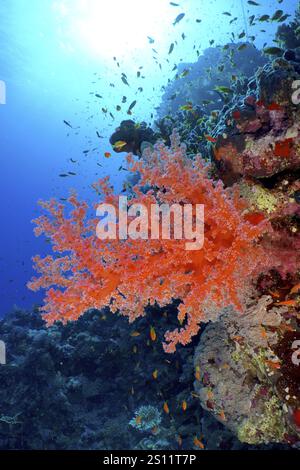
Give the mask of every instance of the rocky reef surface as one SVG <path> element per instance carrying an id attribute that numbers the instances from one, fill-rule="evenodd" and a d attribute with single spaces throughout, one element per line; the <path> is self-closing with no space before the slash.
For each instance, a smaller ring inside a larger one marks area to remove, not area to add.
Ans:
<path id="1" fill-rule="evenodd" d="M 176 304 L 164 309 L 151 309 L 151 323 L 146 317 L 139 319 L 131 326 L 125 318 L 107 311 L 90 310 L 76 322 L 71 322 L 64 326 L 60 322 L 48 329 L 37 310 L 30 312 L 15 310 L 0 322 L 0 337 L 6 343 L 8 364 L 0 366 L 0 400 L 0 449 L 167 449 L 181 450 L 271 448 L 285 448 L 278 446 L 254 446 L 241 443 L 232 432 L 199 405 L 199 397 L 203 395 L 194 384 L 201 382 L 193 361 L 197 341 L 185 347 L 179 347 L 174 355 L 166 354 L 162 349 L 163 331 L 169 327 L 176 309 Z M 154 342 L 149 335 L 152 327 L 158 334 Z"/>

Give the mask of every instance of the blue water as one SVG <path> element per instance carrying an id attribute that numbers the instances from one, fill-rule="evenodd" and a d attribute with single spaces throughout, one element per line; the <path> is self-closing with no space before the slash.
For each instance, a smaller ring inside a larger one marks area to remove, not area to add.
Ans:
<path id="1" fill-rule="evenodd" d="M 121 112 L 115 110 L 125 94 L 128 104 L 137 99 L 133 117 L 137 121 L 153 122 L 151 115 L 160 102 L 164 86 L 174 77 L 173 66 L 181 61 L 192 62 L 198 60 L 193 46 L 202 51 L 209 46 L 209 41 L 214 39 L 216 44 L 224 44 L 229 41 L 232 32 L 238 33 L 245 28 L 242 5 L 246 15 L 272 13 L 279 8 L 290 14 L 294 13 L 296 2 L 284 0 L 279 6 L 278 0 L 260 2 L 263 6 L 250 6 L 246 1 L 204 0 L 178 0 L 180 7 L 171 6 L 169 0 L 67 0 L 63 1 L 37 0 L 0 0 L 0 80 L 5 81 L 7 90 L 6 105 L 0 105 L 1 206 L 0 280 L 1 316 L 16 305 L 25 309 L 41 302 L 42 294 L 28 291 L 26 284 L 33 274 L 31 258 L 35 253 L 44 254 L 50 250 L 45 240 L 34 238 L 31 221 L 39 214 L 38 199 L 65 198 L 72 187 L 92 204 L 94 195 L 90 185 L 98 178 L 109 174 L 117 192 L 121 190 L 126 173 L 117 169 L 125 160 L 125 155 L 114 154 L 109 145 L 109 137 L 122 120 L 128 118 L 125 106 Z M 271 46 L 277 24 L 264 24 L 251 29 L 251 35 L 256 35 L 255 45 L 260 48 L 266 43 Z M 231 26 L 226 16 L 221 14 L 225 11 L 229 11 L 239 19 Z M 184 11 L 185 17 L 176 27 L 172 24 L 176 16 Z M 168 56 L 169 44 L 178 41 L 172 56 Z M 61 178 L 59 174 L 70 171 L 76 172 L 76 176 Z M 126 73 L 130 88 L 121 81 L 121 72 Z M 100 110 L 103 106 L 113 113 L 114 119 Z M 107 150 L 112 153 L 111 159 L 105 159 L 103 155 Z M 153 47 L 157 50 L 157 63 L 153 58 Z M 144 78 L 136 78 L 140 66 Z M 153 37 L 155 42 L 151 45 L 147 36 Z M 82 151 L 96 149 L 85 156 Z M 72 125 L 72 129 L 64 124 L 64 119 Z M 187 35 L 185 41 L 180 37 L 183 32 Z M 102 99 L 95 97 L 95 93 L 102 95 Z M 98 139 L 96 131 L 104 138 Z M 140 86 L 144 92 L 137 91 Z"/>

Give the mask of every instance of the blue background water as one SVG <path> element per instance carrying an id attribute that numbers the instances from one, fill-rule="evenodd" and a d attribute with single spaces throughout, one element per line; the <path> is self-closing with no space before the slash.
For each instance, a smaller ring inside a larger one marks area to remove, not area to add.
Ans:
<path id="1" fill-rule="evenodd" d="M 116 112 L 116 105 L 120 104 L 123 95 L 127 96 L 129 104 L 137 98 L 133 119 L 151 122 L 151 114 L 159 104 L 163 92 L 161 88 L 177 72 L 172 72 L 173 66 L 181 61 L 194 62 L 197 58 L 193 45 L 201 51 L 209 46 L 209 40 L 214 39 L 217 45 L 230 41 L 231 32 L 239 33 L 245 28 L 242 11 L 243 2 L 247 18 L 252 14 L 272 14 L 279 8 L 292 15 L 297 2 L 284 0 L 280 5 L 276 0 L 264 2 L 261 7 L 249 6 L 246 1 L 236 0 L 178 0 L 180 7 L 171 6 L 169 0 L 29 0 L 0 0 L 0 80 L 5 81 L 7 89 L 7 104 L 0 106 L 0 168 L 1 186 L 0 281 L 1 316 L 15 305 L 26 308 L 42 301 L 42 293 L 31 293 L 25 286 L 32 275 L 31 258 L 36 253 L 46 253 L 50 250 L 45 240 L 34 238 L 31 220 L 39 214 L 36 200 L 67 196 L 70 188 L 74 188 L 92 204 L 94 194 L 90 186 L 98 178 L 109 174 L 118 192 L 127 173 L 118 170 L 125 156 L 112 153 L 110 160 L 103 157 L 104 152 L 111 151 L 108 141 L 112 132 L 122 119 L 127 119 L 127 105 L 120 112 Z M 265 42 L 271 45 L 277 25 L 262 24 L 251 29 L 251 35 L 257 35 L 255 45 L 261 48 Z M 176 27 L 172 24 L 176 16 L 184 11 L 185 17 Z M 59 174 L 70 171 L 76 172 L 76 176 L 60 179 Z M 127 73 L 130 88 L 121 82 L 121 72 Z M 170 44 L 177 40 L 178 44 L 171 56 L 167 56 Z M 100 111 L 103 106 L 113 113 L 115 120 Z M 158 51 L 157 57 L 163 69 L 154 61 L 152 47 Z M 141 65 L 143 78 L 137 78 L 136 72 Z M 239 19 L 232 25 L 228 24 L 234 15 Z M 67 128 L 62 120 L 70 122 L 74 129 Z M 233 12 L 231 18 L 221 14 L 225 11 Z M 98 149 L 85 156 L 83 150 Z M 147 36 L 153 37 L 156 43 L 150 44 Z M 184 42 L 180 35 L 184 32 L 187 36 Z M 95 93 L 102 95 L 103 99 L 95 98 Z M 104 139 L 97 139 L 96 130 Z M 121 65 L 118 69 L 114 55 Z M 137 91 L 138 87 L 143 87 L 143 93 Z M 268 33 L 262 33 L 259 29 L 266 29 Z M 198 17 L 202 23 L 195 23 Z M 75 165 L 69 158 L 76 160 Z"/>

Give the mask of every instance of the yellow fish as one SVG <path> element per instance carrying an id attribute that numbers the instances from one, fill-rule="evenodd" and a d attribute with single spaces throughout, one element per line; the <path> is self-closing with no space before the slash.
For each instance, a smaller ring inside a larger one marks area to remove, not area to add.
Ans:
<path id="1" fill-rule="evenodd" d="M 126 146 L 127 146 L 127 142 L 123 141 L 117 141 L 114 145 L 113 143 L 113 148 L 117 150 L 120 150 Z"/>
<path id="2" fill-rule="evenodd" d="M 200 381 L 201 376 L 200 371 L 200 367 L 198 366 L 196 366 L 195 371 L 195 377 L 197 381 Z"/>
<path id="3" fill-rule="evenodd" d="M 150 328 L 150 337 L 153 342 L 156 341 L 157 337 L 155 329 L 152 325 Z"/>
<path id="4" fill-rule="evenodd" d="M 187 105 L 180 106 L 180 110 L 189 111 L 193 110 L 193 105 L 191 104 L 185 104 Z"/>

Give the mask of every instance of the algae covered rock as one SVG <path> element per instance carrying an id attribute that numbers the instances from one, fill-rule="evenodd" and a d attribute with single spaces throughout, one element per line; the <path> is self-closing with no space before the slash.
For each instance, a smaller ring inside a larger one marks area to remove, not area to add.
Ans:
<path id="1" fill-rule="evenodd" d="M 194 361 L 195 369 L 199 370 L 200 374 L 194 385 L 202 406 L 227 428 L 236 434 L 240 441 L 253 445 L 276 443 L 294 443 L 300 440 L 300 429 L 296 427 L 292 418 L 293 410 L 298 408 L 300 401 L 300 390 L 294 390 L 295 395 L 290 402 L 280 391 L 278 385 L 286 374 L 283 361 L 276 353 L 276 347 L 280 342 L 285 330 L 287 307 L 274 307 L 271 297 L 263 296 L 258 302 L 254 302 L 243 315 L 229 309 L 223 313 L 221 320 L 208 326 L 205 330 L 196 349 Z"/>

